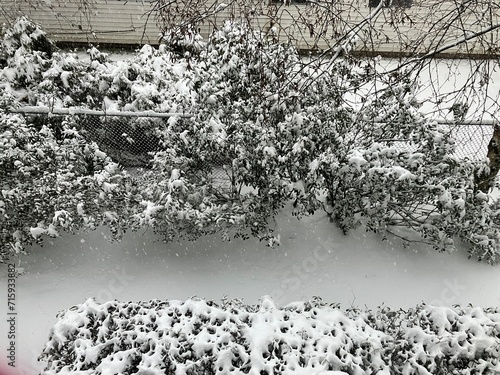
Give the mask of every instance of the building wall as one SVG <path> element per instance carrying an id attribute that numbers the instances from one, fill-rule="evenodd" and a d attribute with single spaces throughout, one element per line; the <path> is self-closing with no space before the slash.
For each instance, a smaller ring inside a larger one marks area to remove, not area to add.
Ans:
<path id="1" fill-rule="evenodd" d="M 413 0 L 413 7 L 401 9 L 394 8 L 386 10 L 374 21 L 370 22 L 360 29 L 360 37 L 354 49 L 361 51 L 390 52 L 397 53 L 420 54 L 435 50 L 437 46 L 443 46 L 464 37 L 466 33 L 470 33 L 487 28 L 493 24 L 500 23 L 499 12 L 491 14 L 475 8 L 474 11 L 465 11 L 457 20 L 456 2 L 452 0 Z M 317 46 L 320 50 L 336 44 L 339 35 L 344 35 L 368 18 L 373 9 L 367 7 L 368 1 L 353 0 L 350 4 L 345 3 L 343 7 L 332 13 L 333 19 L 326 22 L 312 13 L 307 21 L 312 26 L 310 31 L 299 15 L 308 13 L 308 6 L 304 4 L 293 5 L 279 8 L 276 18 L 279 19 L 281 33 L 293 36 L 297 41 L 298 47 L 306 49 Z M 472 54 L 477 55 L 486 54 L 492 51 L 487 51 L 488 46 L 499 44 L 500 38 L 500 30 L 496 30 L 472 41 L 446 50 L 447 54 Z M 484 1 L 483 5 L 485 10 L 489 3 Z M 324 34 L 318 36 L 318 30 L 323 30 Z M 447 23 L 452 26 L 446 28 Z M 322 23 L 328 26 L 321 27 Z"/>
<path id="2" fill-rule="evenodd" d="M 159 38 L 159 30 L 152 16 L 148 20 L 147 13 L 150 9 L 150 2 L 133 0 L 126 1 L 118 0 L 95 0 L 96 7 L 89 12 L 89 18 L 84 14 L 80 1 L 56 0 L 49 1 L 43 0 L 2 0 L 2 6 L 4 10 L 3 18 L 8 23 L 12 22 L 16 15 L 26 14 L 29 18 L 43 26 L 50 36 L 57 42 L 95 43 L 125 44 L 158 44 Z"/>
<path id="3" fill-rule="evenodd" d="M 87 17 L 80 7 L 82 2 L 73 0 L 2 0 L 0 16 L 8 23 L 13 21 L 15 14 L 26 14 L 36 22 L 42 25 L 52 38 L 59 42 L 122 44 L 158 44 L 160 31 L 153 17 L 150 13 L 152 4 L 146 0 L 93 0 L 96 6 Z M 302 2 L 284 5 L 281 1 L 269 4 L 265 1 L 254 0 L 253 8 L 245 9 L 234 4 L 204 22 L 197 25 L 203 37 L 207 37 L 216 25 L 229 18 L 237 19 L 241 18 L 250 19 L 253 25 L 278 36 L 280 40 L 293 40 L 297 47 L 305 50 L 324 49 L 334 45 L 339 38 L 367 18 L 372 10 L 368 6 L 369 0 L 356 0 L 331 3 L 338 7 L 330 13 L 330 19 L 315 13 L 314 8 Z M 433 50 L 437 44 L 443 45 L 463 36 L 463 28 L 472 31 L 487 27 L 493 22 L 500 22 L 498 15 L 484 15 L 479 12 L 463 19 L 463 25 L 459 28 L 451 27 L 443 34 L 438 33 L 432 25 L 439 19 L 444 23 L 451 21 L 450 9 L 456 2 L 448 0 L 413 0 L 413 6 L 404 10 L 386 9 L 376 22 L 369 23 L 361 28 L 359 40 L 355 47 L 358 51 L 404 53 L 425 53 L 428 49 Z M 480 54 L 487 53 L 483 41 L 499 41 L 499 32 L 495 31 L 473 42 L 447 50 L 446 53 Z M 256 10 L 255 4 L 260 4 Z"/>

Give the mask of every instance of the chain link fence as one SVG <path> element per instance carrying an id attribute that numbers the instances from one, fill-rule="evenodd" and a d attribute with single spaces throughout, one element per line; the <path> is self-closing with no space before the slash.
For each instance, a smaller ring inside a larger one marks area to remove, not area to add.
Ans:
<path id="1" fill-rule="evenodd" d="M 153 154 L 161 149 L 159 137 L 155 130 L 166 127 L 169 118 L 177 114 L 146 112 L 130 112 L 106 113 L 99 111 L 70 110 L 50 111 L 46 108 L 28 107 L 30 108 L 17 111 L 27 117 L 28 121 L 38 124 L 49 124 L 53 127 L 61 123 L 67 115 L 73 116 L 81 134 L 89 140 L 96 142 L 103 151 L 116 162 L 129 170 L 133 171 L 141 168 L 148 168 L 153 158 Z M 493 122 L 472 122 L 460 124 L 450 123 L 444 121 L 438 121 L 443 126 L 447 126 L 456 143 L 456 157 L 465 158 L 476 160 L 486 158 L 487 148 L 493 133 Z M 211 160 L 207 165 L 213 172 L 213 179 L 226 186 L 229 182 L 229 175 L 223 168 L 227 161 L 221 160 Z M 397 148 L 405 148 L 404 141 L 397 144 Z M 181 117 L 190 117 L 190 114 L 182 114 Z"/>
<path id="2" fill-rule="evenodd" d="M 71 115 L 71 122 L 75 124 L 80 134 L 90 141 L 97 143 L 106 154 L 125 168 L 143 168 L 149 166 L 152 159 L 152 154 L 160 150 L 160 139 L 156 129 L 164 128 L 169 118 L 177 114 L 145 112 L 138 115 L 133 112 L 116 112 L 108 113 L 101 111 L 73 109 L 51 109 L 44 107 L 25 107 L 15 111 L 25 116 L 28 122 L 38 125 L 48 125 L 52 128 L 57 130 L 67 118 Z M 186 117 L 190 115 L 180 115 Z"/>
<path id="3" fill-rule="evenodd" d="M 445 120 L 438 120 L 438 123 L 445 128 L 445 132 L 454 140 L 456 148 L 453 155 L 461 159 L 480 160 L 486 158 L 488 150 L 488 145 L 493 135 L 493 127 L 494 123 L 492 121 L 455 123 Z M 413 149 L 404 140 L 395 142 L 395 147 L 400 150 L 409 150 Z"/>
<path id="4" fill-rule="evenodd" d="M 456 145 L 456 156 L 463 158 L 468 158 L 474 160 L 479 160 L 485 158 L 488 152 L 487 148 L 493 134 L 493 123 L 488 124 L 482 123 L 471 124 L 467 124 L 449 125 L 452 138 L 455 139 Z"/>
<path id="5" fill-rule="evenodd" d="M 111 159 L 119 164 L 131 174 L 134 175 L 150 168 L 155 153 L 162 150 L 161 140 L 157 131 L 166 127 L 170 117 L 177 116 L 186 118 L 192 116 L 188 114 L 182 114 L 147 112 L 116 112 L 106 113 L 101 111 L 72 109 L 57 109 L 51 110 L 45 107 L 26 107 L 14 112 L 22 114 L 28 122 L 38 125 L 49 125 L 53 129 L 58 129 L 68 116 L 72 116 L 72 123 L 77 124 L 77 131 L 88 140 L 95 142 Z M 206 171 L 210 171 L 209 177 L 214 185 L 224 190 L 232 190 L 231 181 L 229 173 L 224 168 L 228 160 L 213 158 L 201 167 Z"/>

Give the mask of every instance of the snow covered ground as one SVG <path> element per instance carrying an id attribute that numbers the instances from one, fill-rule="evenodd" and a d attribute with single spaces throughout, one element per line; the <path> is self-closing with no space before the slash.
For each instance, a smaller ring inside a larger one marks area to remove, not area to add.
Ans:
<path id="1" fill-rule="evenodd" d="M 339 302 L 345 309 L 352 306 L 374 308 L 383 304 L 396 308 L 407 308 L 421 302 L 444 306 L 473 304 L 484 307 L 500 306 L 500 266 L 494 267 L 468 259 L 465 247 L 453 254 L 440 254 L 426 247 L 413 244 L 407 249 L 397 240 L 382 241 L 380 237 L 360 230 L 345 236 L 321 213 L 298 221 L 286 210 L 276 219 L 276 230 L 281 236 L 281 245 L 275 249 L 268 248 L 254 239 L 224 243 L 217 237 L 206 237 L 193 242 L 163 244 L 160 238 L 148 232 L 128 233 L 121 243 L 110 244 L 106 239 L 106 230 L 64 236 L 60 239 L 46 242 L 43 248 L 37 246 L 30 249 L 31 255 L 23 258 L 20 267 L 24 267 L 26 273 L 17 279 L 16 290 L 18 374 L 36 374 L 44 367 L 36 359 L 48 338 L 49 333 L 59 311 L 94 297 L 100 302 L 113 299 L 124 301 L 142 301 L 152 299 L 184 299 L 194 296 L 217 300 L 223 297 L 243 299 L 244 303 L 255 304 L 262 295 L 269 295 L 280 305 L 318 295 L 328 302 Z M 0 369 L 7 352 L 7 302 L 0 309 Z M 7 288 L 7 265 L 0 265 L 0 299 L 6 302 Z"/>
<path id="2" fill-rule="evenodd" d="M 281 246 L 275 249 L 268 248 L 255 240 L 222 242 L 216 237 L 207 237 L 194 242 L 163 244 L 158 237 L 148 233 L 129 233 L 121 243 L 108 244 L 105 230 L 65 237 L 43 247 L 32 247 L 30 256 L 23 259 L 26 274 L 17 279 L 18 343 L 18 362 L 20 374 L 33 374 L 43 368 L 36 360 L 48 338 L 49 330 L 55 322 L 57 312 L 94 297 L 98 300 L 141 301 L 153 299 L 184 299 L 194 296 L 217 300 L 225 296 L 229 298 L 242 298 L 245 303 L 255 304 L 262 295 L 270 295 L 280 305 L 317 296 L 329 302 L 339 302 L 344 309 L 352 306 L 374 308 L 383 304 L 396 308 L 409 308 L 422 301 L 434 305 L 472 304 L 485 307 L 500 305 L 500 273 L 498 268 L 468 260 L 465 249 L 450 255 L 437 253 L 430 249 L 413 245 L 406 249 L 396 241 L 383 241 L 378 237 L 361 230 L 345 236 L 321 214 L 298 221 L 285 212 L 276 221 L 276 229 L 281 237 Z M 6 267 L 2 265 L 1 286 L 2 298 L 6 293 Z M 6 341 L 3 337 L 0 343 L 2 357 L 6 352 Z M 1 320 L 0 331 L 7 332 L 5 315 Z"/>

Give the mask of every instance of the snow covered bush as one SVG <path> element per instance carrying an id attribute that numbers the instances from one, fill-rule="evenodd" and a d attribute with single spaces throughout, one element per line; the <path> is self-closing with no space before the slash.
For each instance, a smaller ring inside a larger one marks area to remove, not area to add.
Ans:
<path id="1" fill-rule="evenodd" d="M 163 45 L 156 49 L 146 44 L 132 57 L 128 60 L 115 62 L 98 63 L 94 57 L 90 70 L 98 70 L 98 85 L 106 96 L 106 109 L 122 109 L 126 111 L 134 111 L 155 110 L 159 112 L 178 112 L 189 111 L 191 107 L 196 102 L 197 96 L 194 84 L 196 77 L 188 62 L 172 53 Z M 95 50 L 90 52 L 92 57 L 96 52 Z"/>
<path id="2" fill-rule="evenodd" d="M 2 36 L 2 54 L 8 57 L 13 57 L 21 48 L 23 51 L 37 51 L 45 54 L 49 59 L 56 48 L 54 43 L 50 40 L 43 29 L 25 17 L 24 16 L 17 19 L 12 28 L 8 28 Z"/>
<path id="3" fill-rule="evenodd" d="M 381 97 L 367 98 L 359 110 L 341 109 L 331 110 L 332 106 L 341 107 L 342 97 L 332 103 L 324 99 L 311 107 L 308 121 L 321 123 L 322 130 L 313 128 L 306 133 L 320 139 L 321 145 L 315 144 L 317 152 L 309 166 L 310 170 L 304 181 L 309 190 L 306 195 L 311 201 L 326 192 L 325 204 L 328 215 L 346 232 L 360 225 L 365 225 L 367 229 L 384 235 L 391 234 L 401 237 L 408 241 L 414 240 L 428 243 L 440 251 L 455 251 L 454 239 L 458 238 L 470 244 L 470 254 L 494 264 L 500 261 L 500 234 L 498 202 L 490 202 L 489 196 L 478 190 L 473 177 L 485 166 L 483 161 L 475 162 L 454 156 L 455 143 L 447 127 L 441 127 L 418 111 L 419 103 L 413 95 L 412 84 L 398 79 L 388 83 L 386 90 L 382 90 Z M 413 237 L 407 231 L 403 234 L 400 228 L 412 229 L 420 238 Z"/>
<path id="4" fill-rule="evenodd" d="M 95 80 L 97 68 L 82 63 L 74 53 L 61 53 L 40 27 L 24 17 L 20 17 L 14 24 L 12 28 L 7 30 L 0 47 L 0 53 L 3 57 L 5 62 L 0 73 L 1 81 L 7 92 L 11 93 L 20 103 L 31 105 L 41 105 L 51 107 L 74 106 L 83 105 L 91 108 L 95 101 L 101 107 L 104 96 Z"/>
<path id="5" fill-rule="evenodd" d="M 263 297 L 257 306 L 247 306 L 236 300 L 216 303 L 199 299 L 190 299 L 184 302 L 155 300 L 137 303 L 112 301 L 100 304 L 91 299 L 60 313 L 40 359 L 46 362 L 45 374 L 77 373 L 106 375 L 143 373 L 174 374 L 363 374 L 492 374 L 500 371 L 500 314 L 498 309 L 432 307 L 421 305 L 407 311 L 382 307 L 374 311 L 348 310 L 343 312 L 337 305 L 327 305 L 317 298 L 305 303 L 298 302 L 279 308 L 270 297 Z"/>
<path id="6" fill-rule="evenodd" d="M 3 62 L 2 76 L 17 89 L 25 89 L 31 86 L 31 84 L 40 82 L 40 74 L 44 69 L 56 48 L 54 43 L 48 38 L 46 34 L 40 27 L 24 17 L 20 17 L 12 27 L 6 30 L 0 45 L 0 55 Z"/>
<path id="7" fill-rule="evenodd" d="M 408 240 L 425 241 L 440 251 L 454 251 L 454 239 L 459 238 L 470 244 L 470 254 L 494 264 L 500 260 L 500 231 L 497 205 L 475 187 L 474 176 L 484 167 L 484 163 L 461 160 L 454 156 L 455 146 L 448 129 L 439 127 L 419 111 L 420 104 L 414 94 L 417 88 L 412 75 L 389 75 L 383 78 L 381 89 L 366 96 L 366 86 L 370 85 L 376 70 L 370 61 L 364 63 L 349 59 L 326 61 L 304 65 L 294 48 L 288 45 L 278 44 L 244 25 L 227 22 L 221 30 L 215 32 L 199 56 L 201 63 L 197 65 L 199 78 L 198 101 L 191 119 L 171 122 L 161 134 L 168 151 L 155 157 L 163 163 L 183 170 L 187 179 L 199 185 L 197 189 L 209 187 L 210 170 L 206 168 L 206 161 L 222 160 L 233 190 L 221 197 L 234 203 L 243 201 L 259 219 L 256 234 L 274 243 L 271 232 L 266 232 L 267 222 L 286 204 L 293 200 L 296 215 L 310 214 L 324 206 L 328 214 L 346 233 L 361 224 L 382 235 L 393 234 Z M 401 232 L 398 228 L 411 228 L 420 238 Z M 362 104 L 352 105 L 354 98 Z M 252 226 L 253 218 L 244 225 Z"/>
<path id="8" fill-rule="evenodd" d="M 82 106 L 86 108 L 110 110 L 122 109 L 127 111 L 154 110 L 162 112 L 185 108 L 192 106 L 194 93 L 189 86 L 191 79 L 187 61 L 178 58 L 174 53 L 168 52 L 165 46 L 155 49 L 146 45 L 130 60 L 112 62 L 107 55 L 92 47 L 87 52 L 91 61 L 81 61 L 76 53 L 60 52 L 39 26 L 23 17 L 18 19 L 12 28 L 7 30 L 0 46 L 0 61 L 5 61 L 0 67 L 0 81 L 21 103 L 54 107 Z"/>
<path id="9" fill-rule="evenodd" d="M 56 237 L 63 231 L 73 232 L 80 229 L 93 229 L 101 225 L 108 225 L 116 239 L 128 228 L 129 211 L 134 205 L 136 191 L 132 180 L 93 143 L 86 142 L 77 132 L 71 120 L 63 120 L 60 127 L 37 126 L 28 122 L 20 115 L 7 114 L 2 112 L 0 116 L 0 242 L 1 256 L 4 260 L 10 255 L 24 251 L 25 246 L 36 242 L 40 244 L 44 235 Z"/>
<path id="10" fill-rule="evenodd" d="M 470 255 L 492 263 L 500 262 L 500 241 L 499 204 L 477 188 L 474 178 L 488 169 L 485 161 L 475 162 L 455 157 L 455 144 L 447 129 L 441 128 L 421 112 L 417 98 L 418 78 L 411 72 L 381 73 L 376 60 L 334 56 L 303 59 L 290 44 L 280 43 L 242 23 L 228 22 L 214 32 L 205 43 L 185 54 L 164 45 L 157 49 L 146 45 L 130 59 L 114 62 L 95 48 L 89 48 L 90 62 L 82 62 L 76 55 L 53 50 L 41 51 L 40 45 L 52 46 L 51 42 L 32 42 L 45 35 L 24 19 L 7 34 L 1 47 L 8 64 L 0 71 L 1 107 L 29 104 L 51 107 L 79 106 L 108 112 L 153 110 L 180 114 L 167 119 L 136 118 L 125 123 L 102 118 L 91 126 L 86 118 L 72 118 L 72 125 L 88 148 L 97 147 L 123 166 L 144 166 L 147 170 L 135 179 L 117 178 L 115 193 L 132 194 L 99 213 L 120 212 L 121 226 L 133 229 L 149 226 L 169 240 L 186 237 L 193 239 L 205 234 L 221 233 L 223 238 L 256 236 L 274 245 L 272 218 L 287 204 L 294 204 L 294 214 L 298 217 L 322 210 L 346 232 L 360 225 L 383 236 L 396 235 L 407 241 L 424 241 L 440 251 L 454 251 L 456 238 L 470 244 Z M 50 118 L 29 125 L 64 132 L 60 119 Z M 23 227 L 34 227 L 32 221 Z"/>
<path id="11" fill-rule="evenodd" d="M 272 97 L 285 80 L 286 69 L 298 61 L 298 54 L 291 47 L 268 42 L 262 35 L 245 26 L 227 22 L 223 28 L 215 33 L 198 56 L 199 62 L 190 67 L 195 73 L 189 87 L 196 92 L 196 101 L 190 106 L 191 118 L 171 118 L 159 132 L 161 151 L 155 154 L 152 172 L 161 182 L 150 185 L 150 201 L 163 194 L 163 198 L 154 204 L 157 208 L 151 216 L 158 231 L 170 233 L 173 221 L 183 220 L 180 228 L 193 228 L 185 232 L 194 237 L 197 232 L 204 233 L 222 232 L 224 238 L 229 238 L 229 232 L 245 237 L 248 231 L 274 244 L 275 240 L 269 228 L 268 222 L 291 197 L 295 180 L 285 168 L 285 158 L 279 158 L 277 147 L 283 148 L 283 155 L 289 154 L 292 162 L 297 161 L 300 153 L 291 156 L 294 139 L 284 117 L 285 110 L 277 106 L 277 98 Z M 175 211 L 180 213 L 173 218 L 166 208 L 165 200 L 170 202 L 173 197 L 171 188 L 166 189 L 164 185 L 172 183 L 172 173 L 182 176 L 175 190 L 180 205 Z M 221 186 L 213 177 L 214 169 L 224 176 L 229 186 Z M 280 57 L 282 64 L 273 67 L 273 62 Z"/>

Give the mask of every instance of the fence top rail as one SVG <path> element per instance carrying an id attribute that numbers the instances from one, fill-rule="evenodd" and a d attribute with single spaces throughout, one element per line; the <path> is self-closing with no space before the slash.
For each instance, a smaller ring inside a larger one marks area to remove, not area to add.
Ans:
<path id="1" fill-rule="evenodd" d="M 162 113 L 151 110 L 145 111 L 98 110 L 94 110 L 82 108 L 67 108 L 40 106 L 25 106 L 18 108 L 12 108 L 8 111 L 12 113 L 31 114 L 43 114 L 66 115 L 86 115 L 99 116 L 122 117 L 140 117 L 163 118 L 177 117 L 184 118 L 188 118 L 193 117 L 193 114 L 184 112 L 185 113 Z M 452 119 L 440 118 L 435 118 L 434 121 L 441 125 L 475 126 L 491 126 L 500 124 L 496 119 L 465 120 L 457 122 Z M 379 122 L 377 118 L 374 122 Z"/>
<path id="2" fill-rule="evenodd" d="M 448 125 L 469 126 L 492 126 L 500 124 L 494 119 L 469 120 L 465 120 L 456 122 L 456 121 L 449 119 L 436 119 L 436 122 L 440 125 Z"/>
<path id="3" fill-rule="evenodd" d="M 444 118 L 438 118 L 430 117 L 429 120 L 433 121 L 440 125 L 457 126 L 496 126 L 500 125 L 500 122 L 496 119 L 491 118 L 475 119 L 468 119 L 456 121 L 454 119 Z M 373 123 L 381 124 L 385 123 L 384 119 L 380 118 L 374 118 Z"/>
<path id="4" fill-rule="evenodd" d="M 109 111 L 97 110 L 93 110 L 81 108 L 52 108 L 45 106 L 27 106 L 23 107 L 10 109 L 10 112 L 14 113 L 29 114 L 43 114 L 66 115 L 82 115 L 105 116 L 128 117 L 145 117 L 166 118 L 175 117 L 188 118 L 194 116 L 189 113 L 161 113 L 153 111 L 136 111 L 138 112 L 129 111 L 107 110 Z"/>

